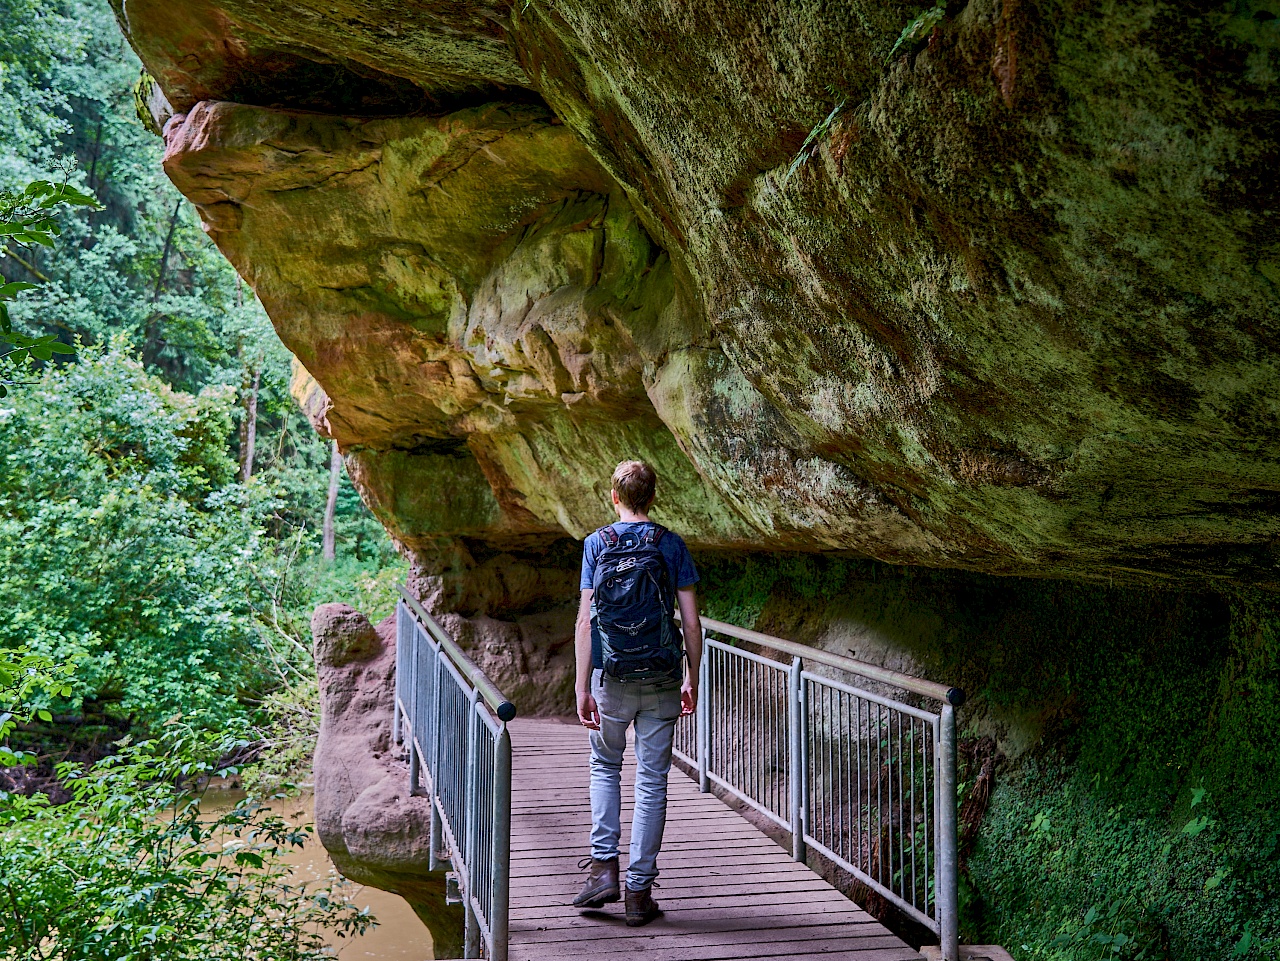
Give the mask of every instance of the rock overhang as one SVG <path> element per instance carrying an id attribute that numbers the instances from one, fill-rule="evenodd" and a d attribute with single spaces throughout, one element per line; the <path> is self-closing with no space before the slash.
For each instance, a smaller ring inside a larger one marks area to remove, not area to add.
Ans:
<path id="1" fill-rule="evenodd" d="M 976 1 L 952 12 L 925 43 L 883 60 L 909 9 L 857 3 L 833 18 L 815 4 L 514 3 L 318 5 L 235 1 L 193 9 L 180 31 L 150 3 L 125 7 L 130 38 L 181 115 L 166 129 L 168 172 L 199 207 L 214 239 L 258 292 L 283 338 L 310 373 L 313 420 L 344 447 L 367 500 L 403 545 L 429 552 L 445 538 L 579 537 L 606 518 L 611 464 L 633 454 L 654 460 L 664 477 L 659 516 L 703 547 L 853 551 L 890 561 L 1013 573 L 1116 578 L 1222 577 L 1273 584 L 1280 526 L 1276 354 L 1280 269 L 1275 178 L 1280 52 L 1262 22 L 1228 12 L 1166 22 L 1151 4 L 1069 12 L 1052 23 L 1036 5 Z M 383 71 L 423 90 L 422 104 L 394 117 L 311 100 L 253 102 L 229 79 L 270 36 L 324 61 Z M 830 122 L 796 167 L 805 135 L 826 116 Z"/>

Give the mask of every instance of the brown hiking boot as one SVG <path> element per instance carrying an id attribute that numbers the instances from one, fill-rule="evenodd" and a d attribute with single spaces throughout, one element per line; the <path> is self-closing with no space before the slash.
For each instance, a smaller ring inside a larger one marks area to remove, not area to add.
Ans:
<path id="1" fill-rule="evenodd" d="M 573 901 L 574 907 L 591 908 L 598 908 L 607 903 L 617 902 L 620 898 L 619 881 L 619 862 L 617 858 L 603 861 L 585 857 L 578 865 L 583 868 L 590 867 L 590 872 L 581 892 Z"/>
<path id="2" fill-rule="evenodd" d="M 635 892 L 628 887 L 625 898 L 625 922 L 627 926 L 635 927 L 644 925 L 662 916 L 663 912 L 651 896 L 651 887 Z"/>

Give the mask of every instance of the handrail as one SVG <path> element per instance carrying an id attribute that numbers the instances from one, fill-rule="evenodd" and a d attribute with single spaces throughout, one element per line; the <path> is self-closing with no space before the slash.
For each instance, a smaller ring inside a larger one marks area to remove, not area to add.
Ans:
<path id="1" fill-rule="evenodd" d="M 498 718 L 504 722 L 509 722 L 517 716 L 517 708 L 501 692 L 465 652 L 457 645 L 411 593 L 402 585 L 397 585 L 398 591 L 416 617 L 440 645 L 458 670 L 479 693 L 481 697 Z"/>
<path id="2" fill-rule="evenodd" d="M 435 872 L 444 861 L 454 869 L 445 875 L 445 903 L 462 903 L 465 921 L 464 958 L 486 957 L 492 961 L 507 961 L 508 947 L 510 878 L 511 744 L 506 722 L 516 715 L 515 708 L 415 599 L 402 588 L 396 616 L 396 672 L 392 740 L 407 747 L 409 795 L 427 795 L 430 805 L 427 868 Z"/>
<path id="3" fill-rule="evenodd" d="M 710 618 L 701 618 L 703 645 L 696 712 L 678 723 L 673 751 L 705 793 L 715 785 L 790 833 L 793 859 L 805 863 L 810 848 L 847 871 L 939 936 L 943 961 L 958 961 L 958 850 L 956 780 L 956 708 L 966 700 L 961 690 Z M 817 663 L 939 702 L 918 706 L 807 669 Z M 735 639 L 768 649 L 760 654 L 731 644 Z M 770 653 L 790 656 L 775 660 Z"/>
<path id="4" fill-rule="evenodd" d="M 801 657 L 810 662 L 823 664 L 878 681 L 957 707 L 963 706 L 965 694 L 962 689 L 925 680 L 841 655 L 829 653 L 816 648 L 702 616 L 701 621 L 704 629 L 774 649 L 778 652 Z"/>

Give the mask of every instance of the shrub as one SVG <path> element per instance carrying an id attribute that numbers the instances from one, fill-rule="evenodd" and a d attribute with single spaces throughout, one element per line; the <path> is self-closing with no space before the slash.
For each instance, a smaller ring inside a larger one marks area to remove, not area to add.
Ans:
<path id="1" fill-rule="evenodd" d="M 363 932 L 374 921 L 340 897 L 331 883 L 310 884 L 293 881 L 282 855 L 305 844 L 312 828 L 296 826 L 250 799 L 217 816 L 202 814 L 198 797 L 187 790 L 202 777 L 220 773 L 215 759 L 233 752 L 244 744 L 186 729 L 157 740 L 121 745 L 118 752 L 85 771 L 65 766 L 61 773 L 73 796 L 68 803 L 52 807 L 44 795 L 8 797 L 0 806 L 0 957 L 47 961 L 311 961 L 331 957 L 322 932 L 332 930 L 344 936 Z"/>

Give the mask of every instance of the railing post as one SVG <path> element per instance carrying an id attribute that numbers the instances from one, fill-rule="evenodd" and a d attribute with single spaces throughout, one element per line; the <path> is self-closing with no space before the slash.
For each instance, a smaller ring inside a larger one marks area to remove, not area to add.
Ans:
<path id="1" fill-rule="evenodd" d="M 804 835 L 804 821 L 802 814 L 804 799 L 804 783 L 807 778 L 804 766 L 803 733 L 802 676 L 803 665 L 801 657 L 795 656 L 789 674 L 788 708 L 790 816 L 792 839 L 792 856 L 795 861 L 804 862 L 806 858 Z"/>
<path id="2" fill-rule="evenodd" d="M 707 794 L 710 790 L 709 767 L 710 713 L 709 666 L 710 654 L 707 644 L 707 630 L 702 630 L 702 655 L 699 666 L 699 690 L 695 716 L 698 774 L 700 791 Z"/>
<path id="3" fill-rule="evenodd" d="M 468 699 L 468 714 L 467 751 L 464 771 L 466 820 L 464 850 L 464 858 L 466 889 L 463 893 L 466 919 L 464 958 L 471 959 L 480 957 L 480 929 L 471 900 L 475 891 L 475 852 L 478 829 L 477 805 L 478 771 L 477 755 L 479 738 L 478 733 L 479 719 L 477 713 L 478 691 L 473 688 Z"/>
<path id="4" fill-rule="evenodd" d="M 430 753 L 429 772 L 431 778 L 429 852 L 428 871 L 435 871 L 439 869 L 439 850 L 443 835 L 440 812 L 438 806 L 440 794 L 440 770 L 439 747 L 442 736 L 444 713 L 442 702 L 442 653 L 437 645 L 433 644 L 432 679 L 434 691 L 433 706 L 434 717 L 433 722 L 434 730 L 430 745 L 428 749 Z"/>
<path id="5" fill-rule="evenodd" d="M 490 926 L 493 944 L 491 961 L 507 961 L 510 875 L 510 839 L 512 758 L 510 736 L 504 724 L 494 742 L 494 789 L 492 881 L 492 899 L 490 915 Z"/>
<path id="6" fill-rule="evenodd" d="M 397 650 L 397 679 L 401 677 L 400 672 L 403 667 L 405 681 L 408 688 L 403 703 L 408 716 L 407 735 L 406 741 L 409 757 L 409 791 L 411 797 L 420 794 L 420 771 L 421 759 L 415 743 L 420 743 L 419 735 L 423 733 L 416 730 L 415 721 L 418 716 L 418 706 L 417 649 L 418 637 L 416 629 L 410 622 L 403 638 L 398 637 Z M 401 736 L 405 735 L 405 727 L 402 719 Z"/>
<path id="7" fill-rule="evenodd" d="M 940 714 L 940 732 L 938 742 L 938 792 L 939 800 L 938 821 L 937 906 L 939 917 L 941 954 L 943 961 L 958 961 L 958 871 L 957 826 L 956 741 L 954 709 L 951 704 L 943 704 Z"/>
<path id="8" fill-rule="evenodd" d="M 407 619 L 408 613 L 402 600 L 396 604 L 396 637 L 397 641 L 396 656 L 396 677 L 394 688 L 393 721 L 392 740 L 395 745 L 403 743 L 401 707 L 404 678 L 403 669 L 405 624 Z"/>
<path id="9" fill-rule="evenodd" d="M 420 782 L 420 761 L 418 753 L 414 745 L 414 739 L 411 737 L 408 744 L 409 756 L 409 792 L 410 796 L 417 796 L 421 793 Z M 412 736 L 412 729 L 410 726 L 410 732 Z"/>

